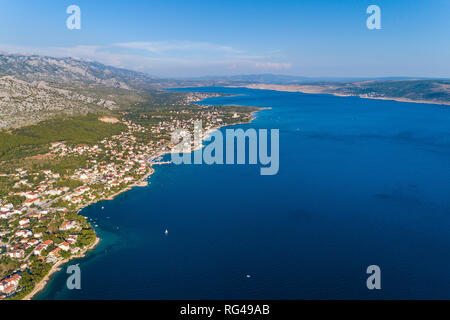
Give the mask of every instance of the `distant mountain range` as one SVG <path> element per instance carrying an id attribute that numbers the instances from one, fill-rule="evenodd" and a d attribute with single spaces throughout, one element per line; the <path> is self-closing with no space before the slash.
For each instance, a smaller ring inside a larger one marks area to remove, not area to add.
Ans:
<path id="1" fill-rule="evenodd" d="M 0 75 L 9 75 L 19 79 L 31 82 L 34 81 L 41 81 L 57 83 L 72 83 L 77 82 L 87 84 L 94 84 L 125 89 L 129 89 L 146 85 L 153 82 L 156 78 L 146 74 L 134 71 L 107 66 L 100 63 L 85 60 L 81 60 L 70 58 L 59 58 L 43 56 L 31 55 L 0 54 Z"/>
<path id="2" fill-rule="evenodd" d="M 18 127 L 38 122 L 61 114 L 82 114 L 116 109 L 120 106 L 132 102 L 143 101 L 140 92 L 158 89 L 171 83 L 164 83 L 149 75 L 142 73 L 108 66 L 95 62 L 70 58 L 57 58 L 44 56 L 30 55 L 0 54 L 0 128 Z"/>
<path id="3" fill-rule="evenodd" d="M 202 77 L 183 79 L 162 79 L 143 73 L 109 66 L 93 61 L 70 58 L 60 58 L 44 56 L 0 53 L 0 129 L 13 128 L 35 123 L 59 115 L 84 114 L 90 112 L 106 112 L 138 102 L 176 103 L 178 98 L 162 94 L 162 89 L 181 87 L 218 86 L 254 86 L 269 85 L 286 90 L 279 86 L 298 86 L 287 90 L 300 91 L 304 90 L 316 93 L 329 93 L 341 95 L 355 95 L 380 98 L 391 97 L 428 101 L 436 103 L 450 103 L 450 80 L 415 79 L 402 77 L 370 79 L 342 78 L 312 78 L 270 74 Z"/>
<path id="4" fill-rule="evenodd" d="M 248 75 L 218 76 L 209 76 L 188 78 L 184 78 L 184 80 L 197 81 L 207 81 L 226 82 L 249 83 L 257 83 L 280 84 L 310 83 L 333 82 L 352 82 L 372 80 L 382 81 L 401 80 L 411 80 L 415 79 L 426 80 L 430 78 L 406 77 L 380 77 L 376 78 L 362 77 L 308 77 L 272 74 L 252 74 Z"/>

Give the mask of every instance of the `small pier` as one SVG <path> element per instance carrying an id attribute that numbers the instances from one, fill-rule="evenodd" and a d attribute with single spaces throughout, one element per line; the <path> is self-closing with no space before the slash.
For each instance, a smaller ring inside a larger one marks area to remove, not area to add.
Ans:
<path id="1" fill-rule="evenodd" d="M 157 162 L 150 162 L 150 165 L 161 165 L 173 163 L 170 161 L 159 161 Z"/>

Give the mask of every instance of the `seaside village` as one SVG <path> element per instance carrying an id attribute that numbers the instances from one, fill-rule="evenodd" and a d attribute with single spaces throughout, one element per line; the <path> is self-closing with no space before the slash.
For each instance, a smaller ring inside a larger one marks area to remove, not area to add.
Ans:
<path id="1" fill-rule="evenodd" d="M 98 201 L 111 198 L 133 185 L 146 182 L 146 178 L 153 172 L 152 165 L 170 150 L 170 133 L 179 128 L 193 128 L 193 123 L 199 119 L 199 114 L 180 117 L 176 116 L 186 111 L 171 111 L 170 121 L 161 121 L 146 127 L 127 121 L 122 121 L 128 127 L 128 131 L 111 137 L 93 145 L 69 145 L 63 142 L 52 143 L 49 147 L 49 155 L 57 159 L 76 158 L 84 161 L 80 167 L 63 174 L 48 169 L 35 171 L 31 169 L 17 168 L 11 173 L 0 173 L 0 177 L 15 182 L 8 196 L 0 199 L 0 272 L 0 299 L 13 298 L 23 298 L 51 271 L 52 267 L 74 257 L 82 256 L 85 252 L 95 245 L 97 240 L 93 228 L 86 218 L 77 214 L 81 208 Z M 205 109 L 200 114 L 206 130 L 224 125 L 224 118 L 234 119 L 234 123 L 249 119 L 249 115 L 245 113 L 239 115 Z M 137 138 L 148 135 L 153 138 L 144 142 Z"/>

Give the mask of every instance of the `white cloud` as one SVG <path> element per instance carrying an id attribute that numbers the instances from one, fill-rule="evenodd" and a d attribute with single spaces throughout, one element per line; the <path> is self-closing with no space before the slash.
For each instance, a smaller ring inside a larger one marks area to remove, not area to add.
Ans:
<path id="1" fill-rule="evenodd" d="M 291 63 L 287 63 L 269 62 L 262 62 L 260 63 L 255 63 L 255 67 L 259 68 L 276 69 L 289 69 L 293 66 L 292 65 Z"/>
<path id="2" fill-rule="evenodd" d="M 126 48 L 131 49 L 140 49 L 148 51 L 152 53 L 156 53 L 161 54 L 170 51 L 207 51 L 233 53 L 239 53 L 239 51 L 229 46 L 219 45 L 211 43 L 205 42 L 179 41 L 163 41 L 159 42 L 135 42 L 117 43 L 112 46 L 114 46 Z"/>
<path id="3" fill-rule="evenodd" d="M 292 65 L 288 62 L 276 61 L 281 59 L 270 54 L 264 55 L 247 53 L 229 46 L 205 42 L 179 41 L 162 41 L 160 42 L 135 42 L 117 43 L 109 45 L 81 45 L 73 47 L 33 47 L 2 45 L 0 47 L 8 52 L 28 54 L 34 54 L 54 56 L 67 56 L 98 61 L 108 65 L 136 70 L 160 76 L 197 76 L 213 74 L 235 74 L 267 72 L 290 69 Z"/>

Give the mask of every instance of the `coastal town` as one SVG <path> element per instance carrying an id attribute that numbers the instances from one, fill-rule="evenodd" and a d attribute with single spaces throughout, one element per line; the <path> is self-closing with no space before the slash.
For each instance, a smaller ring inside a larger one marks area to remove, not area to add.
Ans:
<path id="1" fill-rule="evenodd" d="M 126 130 L 93 143 L 74 144 L 63 141 L 50 141 L 46 153 L 33 157 L 28 161 L 9 162 L 5 172 L 0 172 L 0 180 L 7 191 L 0 199 L 0 299 L 31 299 L 37 292 L 36 286 L 66 262 L 74 258 L 81 257 L 89 250 L 95 247 L 99 241 L 93 227 L 85 217 L 78 213 L 82 208 L 99 201 L 110 199 L 134 186 L 145 186 L 148 178 L 154 171 L 153 165 L 160 163 L 162 156 L 169 153 L 173 146 L 171 142 L 171 133 L 178 129 L 193 130 L 194 121 L 203 121 L 205 132 L 227 125 L 251 121 L 252 113 L 247 110 L 234 107 L 222 108 L 195 105 L 167 108 L 138 113 L 122 112 L 114 116 L 98 117 L 99 123 L 116 124 L 120 123 Z"/>

